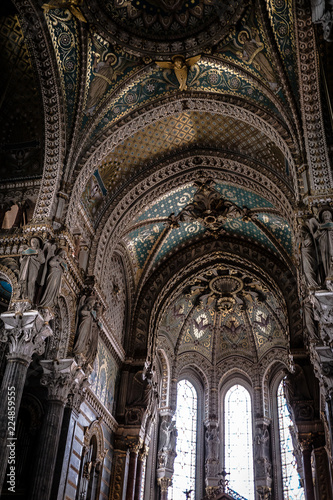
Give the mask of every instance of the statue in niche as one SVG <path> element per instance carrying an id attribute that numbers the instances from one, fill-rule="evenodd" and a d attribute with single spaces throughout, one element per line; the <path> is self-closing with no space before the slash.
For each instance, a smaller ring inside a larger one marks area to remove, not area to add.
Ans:
<path id="1" fill-rule="evenodd" d="M 215 427 L 210 428 L 212 429 L 207 429 L 205 434 L 206 448 L 206 459 L 209 460 L 214 459 L 218 459 L 220 441 L 219 436 L 218 429 Z"/>
<path id="2" fill-rule="evenodd" d="M 303 271 L 307 282 L 310 287 L 318 287 L 317 270 L 318 272 L 318 260 L 316 252 L 315 242 L 309 226 L 307 223 L 302 226 L 300 233 L 301 243 L 301 255 Z"/>
<path id="3" fill-rule="evenodd" d="M 158 449 L 159 452 L 172 451 L 176 451 L 176 444 L 178 432 L 176 428 L 176 423 L 173 419 L 170 423 L 166 420 L 162 420 L 160 427 L 160 433 Z"/>
<path id="4" fill-rule="evenodd" d="M 98 304 L 95 295 L 91 295 L 87 297 L 83 296 L 80 302 L 78 310 L 77 331 L 73 349 L 73 354 L 78 357 L 84 360 L 85 363 L 92 365 L 96 357 L 98 344 L 98 330 L 96 327 L 100 326 L 98 318 Z"/>
<path id="5" fill-rule="evenodd" d="M 33 304 L 35 300 L 36 290 L 36 285 L 40 285 L 40 275 L 41 267 L 45 262 L 45 257 L 43 249 L 41 248 L 40 239 L 33 237 L 30 242 L 30 247 L 27 247 L 22 251 L 20 259 L 19 284 L 22 298 L 26 298 Z"/>
<path id="6" fill-rule="evenodd" d="M 316 230 L 314 233 L 314 237 L 318 247 L 318 252 L 320 255 L 324 273 L 325 279 L 333 277 L 333 215 L 331 210 L 325 209 L 320 214 L 319 219 L 320 223 L 316 225 Z"/>
<path id="7" fill-rule="evenodd" d="M 60 294 L 61 282 L 63 273 L 67 270 L 67 265 L 65 261 L 66 253 L 64 249 L 59 249 L 56 254 L 51 257 L 48 262 L 47 269 L 46 280 L 46 284 L 45 289 L 40 302 L 38 306 L 45 307 L 51 307 L 57 303 L 59 292 Z"/>
<path id="8" fill-rule="evenodd" d="M 255 458 L 256 460 L 267 459 L 269 458 L 270 444 L 270 440 L 269 431 L 266 425 L 262 425 L 264 426 L 258 426 L 256 430 L 255 439 Z"/>
<path id="9" fill-rule="evenodd" d="M 134 375 L 130 385 L 130 389 L 127 402 L 129 406 L 136 406 L 147 407 L 150 400 L 152 388 L 152 381 L 150 377 L 146 375 L 145 371 L 141 370 Z"/>

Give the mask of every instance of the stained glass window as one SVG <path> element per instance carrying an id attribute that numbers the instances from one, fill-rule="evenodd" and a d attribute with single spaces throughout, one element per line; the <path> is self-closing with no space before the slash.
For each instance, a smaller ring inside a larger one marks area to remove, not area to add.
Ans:
<path id="1" fill-rule="evenodd" d="M 277 397 L 280 443 L 283 489 L 283 500 L 304 500 L 305 498 L 304 491 L 300 483 L 300 478 L 296 466 L 296 461 L 293 450 L 292 436 L 290 430 L 292 424 L 286 402 L 286 399 L 284 394 L 283 379 L 278 388 Z"/>
<path id="2" fill-rule="evenodd" d="M 177 455 L 174 464 L 173 484 L 169 491 L 171 500 L 185 500 L 184 490 L 192 490 L 190 498 L 195 500 L 195 483 L 196 461 L 197 416 L 198 405 L 197 400 L 197 393 L 195 388 L 188 380 L 184 379 L 177 384 L 177 408 L 175 417 L 176 421 L 176 427 L 178 432 L 176 449 Z"/>
<path id="3" fill-rule="evenodd" d="M 243 386 L 236 384 L 229 389 L 225 396 L 225 407 L 224 411 L 225 419 L 225 471 L 231 474 L 227 477 L 230 487 L 239 494 L 249 500 L 254 500 L 253 452 L 252 425 L 252 415 L 250 394 Z"/>

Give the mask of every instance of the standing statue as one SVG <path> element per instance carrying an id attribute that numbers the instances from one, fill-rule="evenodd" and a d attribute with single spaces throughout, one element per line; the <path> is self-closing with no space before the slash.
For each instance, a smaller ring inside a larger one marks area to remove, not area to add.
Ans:
<path id="1" fill-rule="evenodd" d="M 176 445 L 177 437 L 178 433 L 176 427 L 176 423 L 174 420 L 170 422 L 163 420 L 160 426 L 160 435 L 158 451 L 176 451 Z"/>
<path id="2" fill-rule="evenodd" d="M 57 254 L 50 258 L 48 262 L 48 267 L 46 281 L 46 286 L 41 300 L 39 304 L 42 307 L 51 307 L 56 304 L 60 290 L 61 286 L 61 282 L 63 273 L 67 270 L 67 265 L 65 261 L 66 252 L 61 248 L 57 253 Z"/>
<path id="3" fill-rule="evenodd" d="M 262 459 L 269 458 L 269 442 L 270 438 L 268 429 L 265 424 L 264 426 L 258 426 L 256 431 L 255 440 L 256 447 L 255 448 L 255 458 L 258 459 Z"/>
<path id="4" fill-rule="evenodd" d="M 314 234 L 314 237 L 317 243 L 323 267 L 324 275 L 326 279 L 332 277 L 333 277 L 333 216 L 331 210 L 326 209 L 322 211 L 319 217 L 320 222 L 317 226 L 317 228 Z"/>
<path id="5" fill-rule="evenodd" d="M 34 303 L 36 292 L 36 284 L 39 284 L 40 278 L 40 272 L 42 264 L 45 262 L 45 256 L 40 244 L 40 240 L 37 238 L 32 238 L 30 242 L 30 247 L 25 248 L 22 252 L 20 259 L 20 263 L 19 282 L 22 298 L 27 298 L 32 303 Z"/>
<path id="6" fill-rule="evenodd" d="M 78 316 L 76 338 L 74 344 L 73 351 L 74 355 L 83 358 L 86 363 L 92 365 L 96 357 L 98 344 L 98 332 L 96 328 L 99 324 L 97 314 L 97 309 L 96 298 L 93 294 L 87 297 L 83 296 L 80 302 L 78 310 Z"/>
<path id="7" fill-rule="evenodd" d="M 209 460 L 214 459 L 218 459 L 220 441 L 218 433 L 218 429 L 216 427 L 212 427 L 209 431 L 207 428 L 205 435 L 206 445 L 206 459 Z"/>
<path id="8" fill-rule="evenodd" d="M 301 241 L 301 254 L 303 271 L 307 282 L 310 287 L 318 287 L 317 271 L 318 269 L 318 261 L 316 252 L 315 243 L 313 236 L 311 233 L 309 226 L 306 224 L 302 226 L 300 233 Z"/>

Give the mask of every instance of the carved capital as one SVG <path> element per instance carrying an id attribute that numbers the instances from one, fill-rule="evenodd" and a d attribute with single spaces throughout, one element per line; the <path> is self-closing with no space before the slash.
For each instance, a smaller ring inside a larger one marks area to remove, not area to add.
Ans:
<path id="1" fill-rule="evenodd" d="M 41 384 L 47 387 L 48 391 L 48 399 L 50 400 L 59 401 L 65 405 L 69 395 L 76 392 L 77 388 L 84 383 L 85 375 L 81 369 L 73 359 L 65 359 L 63 360 L 55 360 L 51 361 L 49 360 L 41 361 L 44 373 L 41 379 Z"/>
<path id="2" fill-rule="evenodd" d="M 48 323 L 37 310 L 30 310 L 22 313 L 8 312 L 1 314 L 1 318 L 4 323 L 4 327 L 0 333 L 0 341 L 9 343 L 9 350 L 8 359 L 18 358 L 29 364 L 33 354 L 36 353 L 42 355 L 45 349 L 45 339 L 53 333 Z"/>
<path id="3" fill-rule="evenodd" d="M 171 484 L 171 478 L 163 477 L 161 477 L 157 479 L 158 485 L 160 486 L 161 492 L 166 492 Z"/>

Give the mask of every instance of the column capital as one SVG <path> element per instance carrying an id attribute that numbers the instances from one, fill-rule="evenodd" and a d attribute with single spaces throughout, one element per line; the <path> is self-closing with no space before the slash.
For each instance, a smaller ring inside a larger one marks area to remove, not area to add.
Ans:
<path id="1" fill-rule="evenodd" d="M 68 396 L 73 396 L 71 399 L 74 406 L 79 402 L 81 394 L 80 393 L 80 387 L 82 391 L 86 380 L 86 376 L 82 370 L 72 358 L 68 359 L 58 360 L 42 360 L 41 364 L 44 372 L 41 379 L 41 384 L 48 388 L 48 400 L 58 401 L 64 404 L 68 401 Z"/>
<path id="2" fill-rule="evenodd" d="M 22 312 L 6 312 L 1 314 L 1 318 L 4 323 L 4 328 L 0 333 L 0 341 L 4 342 L 8 342 L 9 348 L 9 352 L 7 356 L 8 360 L 13 359 L 20 359 L 27 363 L 31 362 L 32 355 L 36 353 L 42 355 L 45 349 L 45 339 L 53 334 L 52 330 L 49 324 L 37 310 L 29 310 Z"/>
<path id="3" fill-rule="evenodd" d="M 161 490 L 161 492 L 166 492 L 171 484 L 171 478 L 163 477 L 161 477 L 157 479 L 158 485 L 160 486 Z"/>

